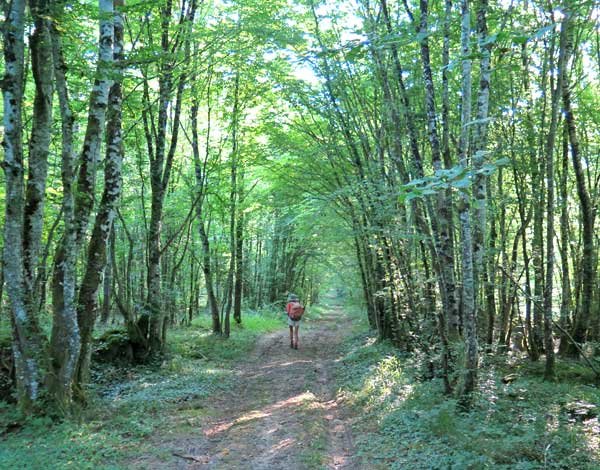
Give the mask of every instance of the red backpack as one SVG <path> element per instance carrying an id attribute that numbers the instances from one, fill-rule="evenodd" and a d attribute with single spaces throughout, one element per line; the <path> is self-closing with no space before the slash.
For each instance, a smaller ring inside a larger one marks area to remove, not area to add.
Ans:
<path id="1" fill-rule="evenodd" d="M 289 310 L 289 314 L 288 314 L 291 319 L 296 321 L 301 319 L 302 316 L 305 310 L 304 306 L 301 303 L 297 301 L 292 301 Z"/>

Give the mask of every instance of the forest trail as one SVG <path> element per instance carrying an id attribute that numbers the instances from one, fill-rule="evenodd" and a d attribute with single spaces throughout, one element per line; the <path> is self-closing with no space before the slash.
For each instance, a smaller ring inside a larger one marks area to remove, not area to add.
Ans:
<path id="1" fill-rule="evenodd" d="M 282 330 L 264 336 L 257 344 L 254 350 L 236 369 L 236 383 L 231 391 L 209 399 L 205 406 L 217 410 L 209 416 L 202 416 L 192 432 L 158 435 L 152 438 L 156 446 L 172 457 L 157 462 L 156 457 L 142 456 L 131 464 L 136 468 L 214 469 L 308 469 L 321 468 L 350 470 L 361 468 L 354 455 L 350 425 L 350 415 L 336 395 L 336 389 L 333 374 L 336 363 L 341 357 L 340 346 L 349 331 L 348 324 L 350 319 L 344 316 L 339 306 L 333 306 L 329 312 L 316 320 L 310 319 L 301 326 L 299 350 L 290 349 L 288 328 L 282 324 Z M 182 415 L 174 417 L 175 421 L 190 423 L 189 416 L 182 410 Z"/>

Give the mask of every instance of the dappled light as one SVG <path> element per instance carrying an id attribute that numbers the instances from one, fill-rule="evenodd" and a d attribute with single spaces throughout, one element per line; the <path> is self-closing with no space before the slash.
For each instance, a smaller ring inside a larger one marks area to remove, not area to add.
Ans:
<path id="1" fill-rule="evenodd" d="M 185 447 L 177 447 L 177 441 L 160 443 L 161 447 L 170 448 L 174 456 L 184 460 L 194 457 L 193 464 L 232 468 L 242 464 L 255 468 L 296 468 L 315 458 L 319 449 L 327 452 L 327 457 L 319 457 L 319 461 L 337 468 L 353 468 L 348 425 L 342 418 L 343 407 L 332 389 L 329 377 L 339 357 L 333 346 L 343 338 L 337 326 L 324 328 L 318 323 L 302 332 L 303 349 L 297 351 L 286 347 L 287 336 L 277 333 L 272 334 L 259 343 L 258 348 L 239 370 L 235 380 L 239 387 L 238 392 L 230 395 L 221 405 L 224 418 L 212 420 L 197 428 L 194 420 L 191 437 Z M 243 395 L 245 399 L 239 402 L 235 398 Z M 326 317 L 332 317 L 331 311 Z"/>
<path id="2" fill-rule="evenodd" d="M 223 423 L 219 423 L 203 431 L 208 437 L 212 437 L 227 431 L 233 426 L 240 424 L 244 424 L 250 421 L 271 417 L 272 417 L 273 413 L 281 410 L 285 412 L 293 413 L 295 407 L 306 402 L 312 402 L 316 398 L 311 392 L 307 392 L 294 396 L 287 399 L 281 400 L 276 403 L 267 406 L 260 410 L 252 410 L 230 421 Z"/>
<path id="3" fill-rule="evenodd" d="M 2 2 L 0 160 L 0 468 L 250 469 L 254 470 L 600 469 L 600 108 L 600 9 L 594 0 L 502 1 L 476 0 L 14 0 Z"/>

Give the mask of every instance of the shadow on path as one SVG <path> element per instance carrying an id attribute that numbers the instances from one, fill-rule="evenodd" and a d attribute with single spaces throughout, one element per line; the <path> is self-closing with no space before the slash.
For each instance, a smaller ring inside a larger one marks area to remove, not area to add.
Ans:
<path id="1" fill-rule="evenodd" d="M 170 460 L 158 462 L 155 457 L 142 456 L 133 463 L 136 468 L 215 469 L 284 469 L 288 470 L 321 468 L 338 469 L 357 469 L 361 467 L 354 458 L 349 416 L 343 405 L 336 397 L 333 370 L 340 355 L 340 346 L 349 330 L 347 317 L 340 321 L 341 308 L 333 306 L 330 313 L 317 320 L 301 326 L 299 350 L 289 348 L 289 334 L 285 325 L 280 331 L 264 336 L 258 343 L 253 353 L 238 366 L 236 384 L 231 392 L 210 399 L 204 404 L 215 416 L 203 418 L 194 430 L 183 435 L 156 435 L 153 439 L 158 447 L 171 455 Z"/>

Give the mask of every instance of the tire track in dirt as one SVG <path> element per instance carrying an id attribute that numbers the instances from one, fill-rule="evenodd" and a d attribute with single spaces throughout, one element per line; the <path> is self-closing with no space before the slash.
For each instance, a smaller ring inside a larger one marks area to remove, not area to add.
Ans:
<path id="1" fill-rule="evenodd" d="M 289 334 L 287 328 L 260 338 L 252 354 L 240 364 L 236 371 L 236 384 L 232 391 L 207 403 L 206 408 L 217 408 L 213 417 L 204 419 L 195 431 L 183 436 L 154 436 L 154 441 L 173 457 L 159 462 L 150 457 L 137 459 L 134 465 L 139 468 L 214 469 L 303 469 L 324 468 L 340 470 L 352 470 L 362 468 L 354 456 L 349 413 L 337 398 L 333 376 L 340 354 L 340 346 L 345 337 L 349 319 L 343 318 L 340 322 L 341 307 L 333 307 L 331 311 L 320 319 L 303 323 L 300 333 L 300 350 L 294 350 L 289 347 Z"/>

